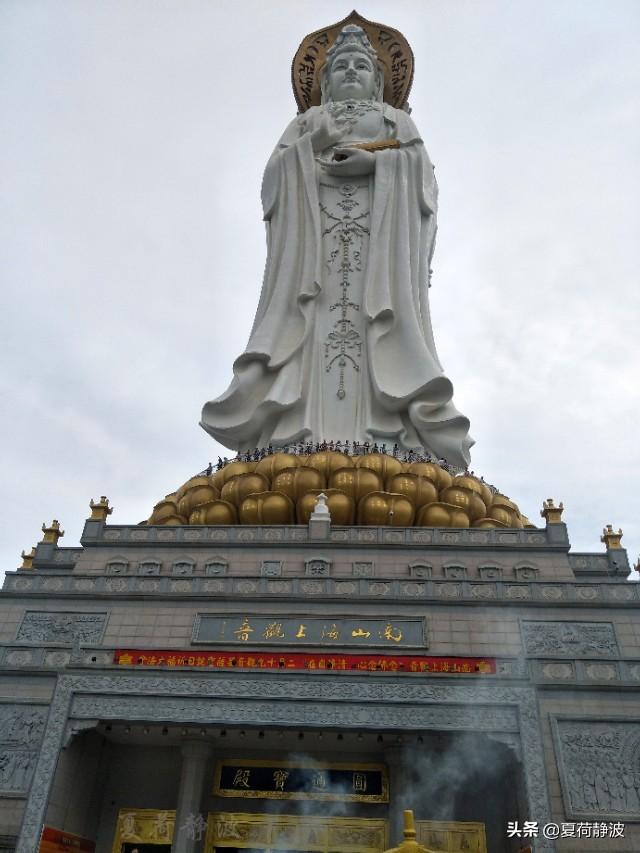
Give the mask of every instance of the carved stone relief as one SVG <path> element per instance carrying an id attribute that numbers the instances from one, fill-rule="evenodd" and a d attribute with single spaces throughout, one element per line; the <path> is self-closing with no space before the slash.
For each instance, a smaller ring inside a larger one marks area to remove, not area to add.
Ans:
<path id="1" fill-rule="evenodd" d="M 205 575 L 210 576 L 223 576 L 227 574 L 228 568 L 228 563 L 224 560 L 211 560 L 205 563 Z"/>
<path id="2" fill-rule="evenodd" d="M 587 587 L 578 587 L 576 591 L 577 598 L 584 601 L 590 601 L 598 599 L 601 597 L 600 591 L 597 587 L 593 586 Z"/>
<path id="3" fill-rule="evenodd" d="M 610 593 L 611 597 L 615 600 L 622 601 L 630 601 L 633 597 L 633 589 L 628 586 L 617 586 L 610 589 Z"/>
<path id="4" fill-rule="evenodd" d="M 546 586 L 542 588 L 541 593 L 542 597 L 546 600 L 551 601 L 556 601 L 560 600 L 564 597 L 565 593 L 563 588 L 556 585 L 551 586 Z"/>
<path id="5" fill-rule="evenodd" d="M 71 644 L 75 642 L 84 643 L 99 643 L 103 635 L 106 619 L 106 613 L 45 612 L 27 611 L 18 630 L 16 640 L 35 643 L 48 642 Z"/>
<path id="6" fill-rule="evenodd" d="M 491 583 L 485 583 L 481 584 L 472 584 L 470 588 L 471 597 L 478 599 L 491 599 L 496 597 L 497 593 L 495 584 Z"/>
<path id="7" fill-rule="evenodd" d="M 430 579 L 432 575 L 432 568 L 430 564 L 419 562 L 413 562 L 409 564 L 409 572 L 411 577 L 422 579 Z"/>
<path id="8" fill-rule="evenodd" d="M 367 561 L 359 561 L 353 563 L 352 569 L 354 577 L 372 577 L 374 573 L 374 566 L 373 562 Z"/>
<path id="9" fill-rule="evenodd" d="M 235 591 L 241 593 L 245 594 L 249 594 L 254 593 L 258 591 L 258 583 L 254 581 L 246 580 L 240 580 L 235 585 Z"/>
<path id="10" fill-rule="evenodd" d="M 542 672 L 545 677 L 556 680 L 570 680 L 575 677 L 573 667 L 571 663 L 553 662 L 549 662 L 542 667 Z"/>
<path id="11" fill-rule="evenodd" d="M 354 594 L 358 591 L 358 587 L 356 582 L 350 581 L 337 581 L 335 585 L 335 593 L 342 595 L 350 595 Z"/>
<path id="12" fill-rule="evenodd" d="M 376 596 L 385 596 L 390 594 L 392 587 L 391 583 L 387 582 L 373 582 L 368 585 L 368 594 Z"/>
<path id="13" fill-rule="evenodd" d="M 532 581 L 536 580 L 538 575 L 538 571 L 536 568 L 529 566 L 517 566 L 514 570 L 516 578 L 523 581 Z"/>
<path id="14" fill-rule="evenodd" d="M 18 750 L 0 748 L 0 791 L 23 792 L 28 790 L 35 766 L 37 753 Z"/>
<path id="15" fill-rule="evenodd" d="M 29 650 L 22 649 L 20 650 L 12 650 L 6 654 L 6 663 L 13 666 L 27 666 L 33 663 L 33 653 Z"/>
<path id="16" fill-rule="evenodd" d="M 160 580 L 156 579 L 149 579 L 145 578 L 137 581 L 137 588 L 140 592 L 149 593 L 155 592 L 159 590 L 161 585 Z"/>
<path id="17" fill-rule="evenodd" d="M 530 656 L 543 656 L 547 655 L 573 657 L 618 656 L 619 652 L 612 623 L 580 622 L 524 621 L 521 626 L 526 653 Z"/>
<path id="18" fill-rule="evenodd" d="M 173 530 L 165 529 L 157 531 L 156 538 L 160 541 L 173 541 L 177 539 L 177 533 Z"/>
<path id="19" fill-rule="evenodd" d="M 411 541 L 426 544 L 431 543 L 433 539 L 433 536 L 431 532 L 422 530 L 417 531 L 410 531 L 410 535 Z"/>
<path id="20" fill-rule="evenodd" d="M 467 575 L 467 568 L 459 565 L 449 565 L 443 567 L 443 576 L 448 579 L 457 580 L 464 580 Z"/>
<path id="21" fill-rule="evenodd" d="M 478 570 L 480 578 L 484 580 L 500 580 L 502 576 L 502 568 L 495 566 L 481 566 Z"/>
<path id="22" fill-rule="evenodd" d="M 106 568 L 107 574 L 114 575 L 123 575 L 127 574 L 129 563 L 129 561 L 125 559 L 115 559 L 107 562 Z"/>
<path id="23" fill-rule="evenodd" d="M 591 679 L 601 681 L 606 681 L 615 680 L 618 676 L 616 665 L 603 662 L 601 663 L 591 663 L 586 665 L 585 670 L 588 678 Z"/>
<path id="24" fill-rule="evenodd" d="M 220 580 L 208 580 L 203 583 L 203 591 L 210 593 L 224 593 L 226 589 L 226 585 L 224 581 Z"/>
<path id="25" fill-rule="evenodd" d="M 280 576 L 282 573 L 282 561 L 274 560 L 262 560 L 260 573 L 262 576 L 273 577 Z"/>
<path id="26" fill-rule="evenodd" d="M 277 580 L 273 581 L 267 581 L 267 592 L 275 594 L 290 594 L 292 591 L 292 582 L 287 580 Z"/>
<path id="27" fill-rule="evenodd" d="M 414 582 L 408 582 L 401 585 L 401 593 L 409 596 L 416 597 L 424 595 L 426 586 L 424 583 Z"/>
<path id="28" fill-rule="evenodd" d="M 505 592 L 505 598 L 513 600 L 525 600 L 531 598 L 531 591 L 528 586 L 520 585 L 511 585 L 506 587 Z"/>
<path id="29" fill-rule="evenodd" d="M 330 575 L 331 564 L 330 560 L 323 558 L 315 558 L 305 561 L 305 574 L 309 576 L 322 577 L 326 577 Z"/>
<path id="30" fill-rule="evenodd" d="M 458 583 L 441 583 L 436 585 L 435 591 L 438 596 L 451 599 L 461 597 L 462 591 L 462 586 Z"/>
<path id="31" fill-rule="evenodd" d="M 313 595 L 319 595 L 325 592 L 324 582 L 319 580 L 305 580 L 300 582 L 300 590 L 305 593 Z"/>
<path id="32" fill-rule="evenodd" d="M 135 529 L 130 534 L 131 539 L 137 541 L 145 541 L 148 539 L 149 535 L 148 531 Z M 169 532 L 173 533 L 173 531 L 160 531 L 163 532 Z"/>
<path id="33" fill-rule="evenodd" d="M 385 530 L 383 533 L 383 540 L 385 543 L 400 544 L 404 542 L 404 534 L 398 531 L 394 531 Z"/>
<path id="34" fill-rule="evenodd" d="M 216 541 L 228 541 L 228 533 L 223 530 L 213 530 L 209 532 L 209 539 Z"/>
<path id="35" fill-rule="evenodd" d="M 4 748 L 13 747 L 35 747 L 39 742 L 42 735 L 46 713 L 45 708 L 41 707 L 26 706 L 18 704 L 0 704 L 0 741 Z"/>
<path id="36" fill-rule="evenodd" d="M 584 817 L 597 818 L 616 817 L 628 820 L 640 820 L 640 722 L 570 720 L 558 719 L 554 721 L 554 734 L 564 800 L 568 817 L 580 818 Z"/>
<path id="37" fill-rule="evenodd" d="M 70 653 L 65 651 L 52 651 L 45 654 L 44 659 L 45 665 L 57 668 L 66 666 L 70 660 Z"/>

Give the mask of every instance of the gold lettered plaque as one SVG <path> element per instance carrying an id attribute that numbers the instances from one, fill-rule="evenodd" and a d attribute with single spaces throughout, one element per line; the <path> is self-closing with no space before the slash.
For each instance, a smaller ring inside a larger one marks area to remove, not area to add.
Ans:
<path id="1" fill-rule="evenodd" d="M 112 853 L 121 853 L 136 844 L 147 844 L 171 846 L 173 839 L 175 820 L 175 810 L 121 808 L 118 815 Z"/>
<path id="2" fill-rule="evenodd" d="M 326 853 L 337 850 L 346 853 L 381 853 L 387 848 L 387 836 L 386 821 L 381 819 L 361 819 L 328 817 L 324 815 L 314 816 L 276 815 L 218 812 L 208 814 L 208 827 L 205 845 L 205 853 L 213 853 L 218 848 L 231 847 L 239 849 L 260 848 L 276 851 L 310 851 L 314 853 Z"/>
<path id="3" fill-rule="evenodd" d="M 214 779 L 214 794 L 221 797 L 329 801 L 375 803 L 387 803 L 389 798 L 387 771 L 385 765 L 371 764 L 351 764 L 315 762 L 282 762 L 251 759 L 225 759 L 217 762 Z"/>

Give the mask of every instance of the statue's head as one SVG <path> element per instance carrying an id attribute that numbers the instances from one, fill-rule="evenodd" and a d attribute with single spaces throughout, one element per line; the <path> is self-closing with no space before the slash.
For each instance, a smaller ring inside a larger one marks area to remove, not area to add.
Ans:
<path id="1" fill-rule="evenodd" d="M 340 32 L 331 48 L 327 51 L 326 60 L 321 79 L 322 102 L 352 99 L 361 100 L 383 100 L 384 79 L 383 71 L 376 54 L 364 30 L 356 25 L 347 25 Z"/>

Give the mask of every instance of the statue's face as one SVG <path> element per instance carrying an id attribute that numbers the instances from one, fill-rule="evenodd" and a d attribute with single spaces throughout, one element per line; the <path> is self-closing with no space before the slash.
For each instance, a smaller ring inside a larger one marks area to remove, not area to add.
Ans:
<path id="1" fill-rule="evenodd" d="M 358 99 L 367 100 L 373 98 L 377 85 L 377 74 L 375 65 L 369 56 L 365 53 L 357 51 L 340 53 L 333 61 L 328 73 L 329 93 L 331 99 L 335 101 L 350 99 Z"/>

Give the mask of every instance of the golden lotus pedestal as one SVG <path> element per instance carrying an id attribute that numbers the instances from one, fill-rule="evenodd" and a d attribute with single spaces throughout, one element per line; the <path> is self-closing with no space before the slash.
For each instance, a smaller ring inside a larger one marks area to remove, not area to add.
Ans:
<path id="1" fill-rule="evenodd" d="M 196 475 L 155 505 L 147 525 L 278 525 L 307 524 L 319 494 L 324 492 L 333 524 L 362 526 L 478 528 L 514 528 L 533 527 L 515 503 L 479 478 L 467 473 L 455 475 L 434 462 L 402 462 L 391 454 L 375 452 L 351 457 L 343 452 L 328 450 L 305 455 L 277 452 L 265 456 L 258 461 L 232 461 L 214 473 Z"/>

